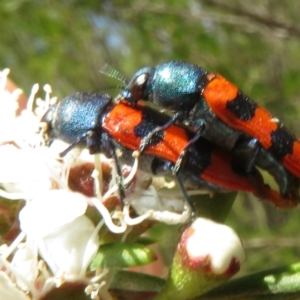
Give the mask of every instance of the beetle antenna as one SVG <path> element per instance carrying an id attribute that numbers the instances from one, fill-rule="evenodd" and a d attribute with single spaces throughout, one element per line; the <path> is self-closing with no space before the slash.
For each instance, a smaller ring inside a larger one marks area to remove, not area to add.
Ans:
<path id="1" fill-rule="evenodd" d="M 102 68 L 98 71 L 101 73 L 109 77 L 115 78 L 116 79 L 120 81 L 125 85 L 127 85 L 127 81 L 125 77 L 117 70 L 115 69 L 111 66 L 107 64 L 104 64 Z"/>
<path id="2" fill-rule="evenodd" d="M 100 93 L 101 92 L 105 92 L 109 90 L 117 90 L 124 89 L 124 86 L 116 85 L 118 86 L 106 86 L 105 88 L 101 89 Z"/>

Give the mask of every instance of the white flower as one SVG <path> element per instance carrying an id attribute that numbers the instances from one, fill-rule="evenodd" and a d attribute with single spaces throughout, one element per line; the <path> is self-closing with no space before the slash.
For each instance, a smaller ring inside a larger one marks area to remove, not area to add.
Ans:
<path id="1" fill-rule="evenodd" d="M 44 144 L 38 131 L 39 117 L 32 112 L 32 105 L 38 86 L 34 85 L 33 94 L 29 97 L 27 109 L 22 112 L 20 116 L 16 116 L 16 95 L 4 90 L 7 72 L 0 72 L 0 166 L 0 196 L 10 199 L 23 199 L 27 201 L 19 214 L 21 233 L 10 246 L 2 245 L 0 249 L 0 268 L 6 271 L 0 273 L 0 299 L 24 299 L 24 295 L 21 290 L 29 292 L 34 299 L 56 285 L 58 281 L 77 280 L 90 281 L 86 277 L 86 271 L 99 246 L 98 230 L 85 214 L 88 203 L 88 197 L 71 191 L 67 187 L 67 179 L 69 165 L 64 165 L 63 161 L 57 159 L 57 153 L 45 147 L 39 147 Z M 49 93 L 50 88 L 46 86 L 46 102 L 40 101 L 41 105 L 47 107 L 50 101 Z M 38 263 L 38 254 L 45 260 L 44 264 Z M 43 110 L 39 107 L 39 112 L 43 114 Z M 7 260 L 11 255 L 12 261 Z M 10 298 L 6 294 L 12 295 Z"/>
<path id="2" fill-rule="evenodd" d="M 18 243 L 17 239 L 9 248 L 3 248 L 0 261 L 7 270 L 11 282 L 9 286 L 13 286 L 13 281 L 22 290 L 29 292 L 37 297 L 55 287 L 59 282 L 79 280 L 88 283 L 89 281 L 86 277 L 87 268 L 98 249 L 99 245 L 98 230 L 94 225 L 84 214 L 87 207 L 86 197 L 81 194 L 65 190 L 54 190 L 46 192 L 43 197 L 34 199 L 28 202 L 20 213 L 20 226 L 22 231 L 20 240 L 24 238 L 24 234 L 26 234 L 26 243 L 20 244 L 11 262 L 5 260 L 12 250 L 13 244 Z M 43 275 L 43 279 L 38 281 L 44 282 L 44 286 L 39 284 L 35 284 L 40 269 L 37 257 L 38 252 L 51 270 L 52 276 L 44 267 L 42 271 Z M 0 287 L 0 299 L 4 299 L 3 294 Z"/>
<path id="3" fill-rule="evenodd" d="M 157 177 L 153 178 L 149 175 L 139 170 L 136 173 L 136 179 L 134 183 L 134 187 L 132 193 L 129 193 L 126 199 L 139 215 L 161 222 L 168 224 L 175 224 L 184 223 L 189 219 L 191 211 L 190 212 L 190 207 L 182 196 L 174 195 L 174 191 L 170 192 L 168 190 L 169 187 L 173 187 L 173 184 L 166 183 L 163 177 Z M 164 188 L 164 191 L 158 191 L 163 188 Z"/>
<path id="4" fill-rule="evenodd" d="M 75 278 L 85 273 L 87 267 L 99 247 L 98 235 L 94 234 L 95 228 L 93 224 L 84 214 L 87 207 L 87 197 L 79 193 L 75 193 L 67 190 L 52 190 L 31 201 L 27 202 L 26 206 L 20 211 L 20 227 L 27 235 L 32 244 L 36 244 L 40 254 L 48 264 L 54 276 L 63 274 L 65 278 Z"/>

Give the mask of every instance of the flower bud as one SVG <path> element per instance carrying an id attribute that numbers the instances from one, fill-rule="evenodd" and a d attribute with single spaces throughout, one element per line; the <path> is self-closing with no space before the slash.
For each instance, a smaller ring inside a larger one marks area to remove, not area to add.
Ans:
<path id="1" fill-rule="evenodd" d="M 181 237 L 176 251 L 168 280 L 164 289 L 156 299 L 189 299 L 198 296 L 219 285 L 238 272 L 240 268 L 240 263 L 245 259 L 245 254 L 240 240 L 234 231 L 229 227 L 207 219 L 199 218 L 194 221 L 192 225 L 184 231 Z"/>

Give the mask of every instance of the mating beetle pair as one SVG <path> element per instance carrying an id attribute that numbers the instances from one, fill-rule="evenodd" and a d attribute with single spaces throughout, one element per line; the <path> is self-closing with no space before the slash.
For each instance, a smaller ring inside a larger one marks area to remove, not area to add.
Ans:
<path id="1" fill-rule="evenodd" d="M 41 121 L 47 124 L 45 134 L 49 140 L 60 139 L 71 144 L 62 154 L 66 154 L 72 147 L 79 146 L 88 148 L 91 154 L 102 151 L 108 156 L 116 159 L 119 175 L 121 179 L 120 163 L 132 164 L 132 151 L 139 150 L 142 140 L 157 128 L 161 128 L 164 124 L 169 123 L 171 119 L 167 116 L 146 106 L 138 104 L 134 107 L 121 103 L 115 104 L 109 95 L 93 93 L 77 93 L 63 99 L 55 105 L 51 106 Z M 184 128 L 176 125 L 172 125 L 153 134 L 144 152 L 140 158 L 140 168 L 154 175 L 174 176 L 173 168 L 184 150 L 188 152 L 179 171 L 175 176 L 192 209 L 193 205 L 187 194 L 185 188 L 199 189 L 204 188 L 213 192 L 226 192 L 234 190 L 248 191 L 273 203 L 278 207 L 289 208 L 297 205 L 297 200 L 289 196 L 282 196 L 265 185 L 259 172 L 254 168 L 248 173 L 236 172 L 232 167 L 232 157 L 225 151 L 203 138 L 197 138 L 193 144 L 189 142 L 194 139 L 195 134 Z M 120 180 L 121 200 L 126 196 Z M 122 157 L 117 157 L 116 152 L 119 148 L 123 153 Z"/>

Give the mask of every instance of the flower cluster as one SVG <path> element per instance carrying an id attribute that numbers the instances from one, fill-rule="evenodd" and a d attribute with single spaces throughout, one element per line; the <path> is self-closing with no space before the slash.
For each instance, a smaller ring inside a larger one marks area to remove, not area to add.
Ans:
<path id="1" fill-rule="evenodd" d="M 134 153 L 135 159 L 133 166 L 123 166 L 124 183 L 126 187 L 126 204 L 122 211 L 119 197 L 115 163 L 101 154 L 91 156 L 86 151 L 72 150 L 63 159 L 58 154 L 67 148 L 66 144 L 56 141 L 49 146 L 45 144 L 40 127 L 40 119 L 45 112 L 56 100 L 51 94 L 51 89 L 49 85 L 44 86 L 44 99 L 36 98 L 39 86 L 34 84 L 25 109 L 17 116 L 19 89 L 9 93 L 5 88 L 9 70 L 0 71 L 0 198 L 11 200 L 1 202 L 2 211 L 9 215 L 13 200 L 25 200 L 12 212 L 18 216 L 15 222 L 11 217 L 7 222 L 12 228 L 4 233 L 0 252 L 0 299 L 42 299 L 44 295 L 66 283 L 74 283 L 86 286 L 85 291 L 92 299 L 112 299 L 108 292 L 111 272 L 104 267 L 92 272 L 88 267 L 102 245 L 108 241 L 124 241 L 127 235 L 135 230 L 139 236 L 143 230 L 137 229 L 146 219 L 172 224 L 184 223 L 190 218 L 190 210 L 181 196 L 169 191 L 173 184 L 161 178 L 154 178 L 138 169 L 138 153 Z M 218 273 L 228 271 L 228 266 L 223 269 Z M 190 241 L 185 247 L 190 250 Z M 238 261 L 243 259 L 239 256 Z"/>

